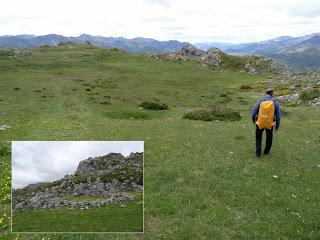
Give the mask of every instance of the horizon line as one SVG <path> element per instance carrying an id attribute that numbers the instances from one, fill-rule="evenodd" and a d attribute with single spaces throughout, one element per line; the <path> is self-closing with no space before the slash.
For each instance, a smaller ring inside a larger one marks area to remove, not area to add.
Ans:
<path id="1" fill-rule="evenodd" d="M 141 37 L 143 36 L 138 37 L 128 38 L 121 36 L 109 36 L 97 35 L 93 35 L 86 33 L 79 34 L 78 36 L 66 35 L 55 33 L 50 33 L 42 35 L 31 34 L 25 33 L 13 35 L 8 34 L 2 35 L 0 35 L 0 37 L 17 37 L 25 35 L 35 37 L 41 37 L 45 36 L 52 35 L 60 36 L 70 38 L 77 38 L 83 35 L 86 35 L 94 37 L 113 38 L 123 38 L 128 40 L 132 40 L 140 38 L 147 39 L 155 40 L 160 42 L 173 41 L 177 41 L 182 43 L 199 44 L 221 43 L 238 45 L 239 44 L 244 44 L 255 43 L 273 40 L 279 38 L 286 37 L 293 38 L 297 38 L 307 36 L 320 34 L 320 32 L 314 32 L 309 34 L 301 35 L 297 36 L 283 35 L 277 37 L 266 39 L 259 41 L 236 42 L 226 41 L 200 41 L 192 42 L 181 40 L 174 39 L 160 40 L 155 38 L 149 37 Z"/>

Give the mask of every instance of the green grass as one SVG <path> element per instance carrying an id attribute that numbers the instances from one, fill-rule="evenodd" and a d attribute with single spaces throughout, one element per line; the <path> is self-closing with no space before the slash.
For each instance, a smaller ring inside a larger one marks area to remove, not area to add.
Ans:
<path id="1" fill-rule="evenodd" d="M 56 209 L 52 210 L 44 209 L 34 209 L 32 210 L 13 212 L 13 232 L 143 232 L 143 212 L 142 193 L 133 201 L 129 201 L 99 208 L 92 208 L 85 210 L 76 209 L 72 210 L 68 209 Z M 79 197 L 71 200 L 80 201 L 97 200 L 97 198 L 89 198 Z"/>
<path id="2" fill-rule="evenodd" d="M 78 196 L 76 197 L 71 197 L 67 199 L 74 202 L 90 201 L 95 201 L 102 200 L 106 199 L 103 197 L 87 196 Z"/>
<path id="3" fill-rule="evenodd" d="M 9 239 L 11 238 L 10 233 L 10 217 L 11 215 L 10 210 L 11 186 L 11 166 L 10 162 L 11 158 L 10 150 L 10 143 L 8 142 L 1 141 L 0 144 L 0 190 L 1 188 L 0 195 L 0 236 L 4 239 Z"/>
<path id="4" fill-rule="evenodd" d="M 121 111 L 110 111 L 105 113 L 105 115 L 107 118 L 116 119 L 120 119 L 137 120 L 146 120 L 151 119 L 154 117 L 150 113 L 138 110 L 123 110 Z"/>
<path id="5" fill-rule="evenodd" d="M 255 102 L 264 95 L 265 86 L 258 81 L 269 79 L 269 75 L 251 75 L 234 71 L 222 72 L 199 68 L 198 64 L 190 62 L 182 64 L 165 61 L 154 61 L 149 56 L 102 49 L 67 49 L 50 48 L 38 54 L 21 57 L 16 60 L 5 56 L 0 57 L 0 99 L 0 114 L 1 124 L 7 124 L 13 127 L 0 133 L 3 140 L 145 140 L 144 160 L 145 206 L 145 228 L 144 239 L 315 239 L 320 239 L 320 226 L 319 181 L 320 109 L 299 106 L 289 109 L 290 114 L 283 116 L 282 125 L 279 132 L 275 133 L 273 146 L 269 158 L 256 159 L 254 153 L 254 126 L 251 121 L 251 111 Z M 208 107 L 217 104 L 240 111 L 241 121 L 202 122 L 186 120 L 181 117 L 189 110 Z M 164 102 L 170 106 L 170 110 L 163 112 L 147 111 L 150 119 L 110 118 L 106 112 L 139 112 L 137 105 L 146 100 Z M 88 239 L 141 239 L 141 235 L 84 235 L 52 234 L 44 235 L 22 234 L 21 239 Z M 248 84 L 254 88 L 249 91 L 240 91 L 240 85 Z M 106 105 L 99 104 L 106 99 L 112 104 Z M 44 89 L 40 94 L 32 90 Z M 41 95 L 53 96 L 44 99 Z M 13 87 L 20 87 L 19 92 Z M 226 97 L 219 96 L 227 93 Z"/>

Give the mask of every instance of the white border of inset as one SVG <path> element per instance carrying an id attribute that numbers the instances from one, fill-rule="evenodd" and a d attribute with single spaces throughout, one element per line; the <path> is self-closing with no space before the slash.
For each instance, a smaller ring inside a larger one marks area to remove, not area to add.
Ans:
<path id="1" fill-rule="evenodd" d="M 142 222 L 143 231 L 141 232 L 15 232 L 13 231 L 12 204 L 12 161 L 12 143 L 15 142 L 21 142 L 18 140 L 16 141 L 11 141 L 11 233 L 16 234 L 47 234 L 45 233 L 52 234 L 141 234 L 141 235 L 145 233 L 144 229 L 145 223 L 144 225 L 145 219 L 145 212 L 144 203 L 145 197 L 144 199 L 145 190 L 145 186 L 144 175 L 145 177 L 144 168 L 144 162 L 145 150 L 144 141 L 138 140 L 122 140 L 124 141 L 118 140 L 113 141 L 91 140 L 73 140 L 75 141 L 69 140 L 63 141 L 56 140 L 52 141 L 48 140 L 30 140 L 30 142 L 36 141 L 39 142 L 43 141 L 52 142 L 82 142 L 80 141 L 101 142 L 142 142 L 143 148 L 143 205 L 143 210 L 142 208 L 143 214 L 143 224 Z"/>

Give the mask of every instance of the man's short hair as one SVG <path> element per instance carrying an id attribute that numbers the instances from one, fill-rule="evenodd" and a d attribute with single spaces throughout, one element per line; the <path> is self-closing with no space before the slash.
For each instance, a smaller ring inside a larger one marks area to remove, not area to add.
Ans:
<path id="1" fill-rule="evenodd" d="M 266 91 L 266 95 L 267 94 L 272 96 L 273 94 L 273 90 L 270 86 Z"/>

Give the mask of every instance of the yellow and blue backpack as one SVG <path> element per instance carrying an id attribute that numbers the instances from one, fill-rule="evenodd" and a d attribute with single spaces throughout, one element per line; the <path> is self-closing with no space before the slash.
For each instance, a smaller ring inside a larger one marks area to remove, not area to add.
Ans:
<path id="1" fill-rule="evenodd" d="M 267 101 L 262 101 L 260 104 L 258 115 L 258 117 L 256 123 L 258 125 L 259 129 L 271 129 L 275 124 L 275 105 L 273 100 L 265 100 Z"/>

